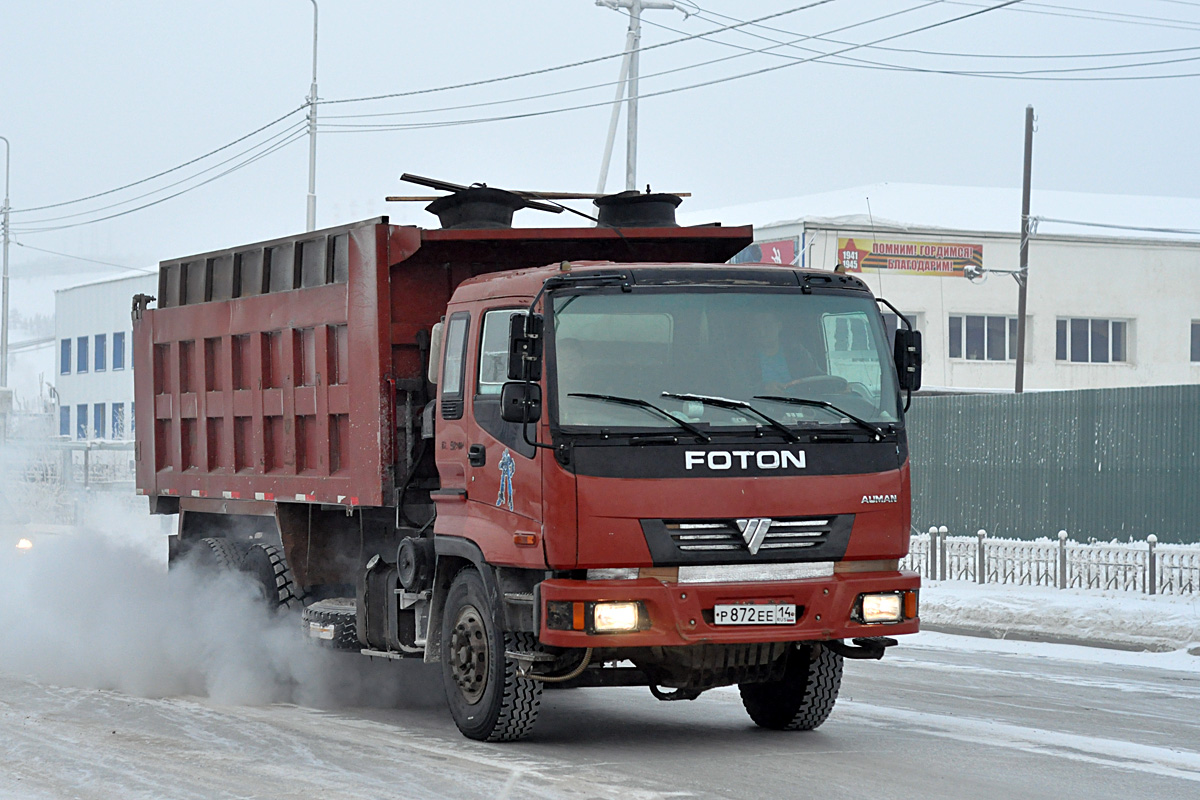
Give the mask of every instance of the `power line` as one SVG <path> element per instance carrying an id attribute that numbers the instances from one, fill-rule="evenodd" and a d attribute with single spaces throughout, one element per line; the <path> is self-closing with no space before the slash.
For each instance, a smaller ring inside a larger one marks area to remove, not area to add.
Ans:
<path id="1" fill-rule="evenodd" d="M 19 209 L 11 209 L 10 213 L 17 214 L 49 209 L 82 202 L 104 196 L 136 186 L 177 171 L 225 150 L 275 125 L 302 110 L 305 106 L 300 106 L 284 115 L 224 145 L 195 158 L 171 168 L 131 183 L 81 198 L 45 205 Z"/>
<path id="2" fill-rule="evenodd" d="M 1096 18 L 1111 17 L 1116 21 L 1123 21 L 1130 20 L 1139 21 L 1144 20 L 1154 22 L 1172 23 L 1190 26 L 1200 26 L 1200 23 L 1190 20 L 1185 20 L 1138 14 L 1133 14 L 1067 6 L 1052 3 L 1036 2 L 1031 1 L 1026 6 L 1096 14 Z"/>
<path id="3" fill-rule="evenodd" d="M 236 145 L 270 128 L 303 110 L 306 106 L 302 105 L 258 128 L 222 146 L 176 166 L 139 180 L 101 192 L 75 199 L 56 203 L 11 210 L 12 215 L 50 209 L 79 203 L 113 194 L 148 182 L 180 170 Z M 624 56 L 622 52 L 597 58 L 506 76 L 467 83 L 371 97 L 318 101 L 331 104 L 355 102 L 438 92 L 483 85 L 557 71 Z M 729 26 L 731 29 L 742 25 L 769 20 L 830 3 L 835 0 L 817 0 L 810 3 Z M 71 218 L 112 208 L 152 195 L 183 182 L 179 181 L 148 193 L 88 212 L 29 222 L 34 224 Z M 696 38 L 689 35 L 678 41 L 654 44 L 639 49 L 639 51 L 659 48 Z M 39 232 L 73 226 L 61 226 L 53 229 L 26 229 L 26 232 Z M 91 222 L 103 221 L 120 215 L 111 215 Z M 152 203 L 129 210 L 134 211 L 149 207 Z M 163 199 L 170 199 L 182 193 L 177 193 Z"/>
<path id="4" fill-rule="evenodd" d="M 640 95 L 640 98 L 658 97 L 698 88 L 702 88 L 771 72 L 796 65 L 834 57 L 875 44 L 922 32 L 987 13 L 1016 4 L 1023 0 L 1006 0 L 998 4 L 962 15 L 880 38 L 863 44 L 855 44 L 830 53 L 824 53 L 810 57 L 734 75 Z M 354 130 L 330 130 L 329 133 L 348 133 L 437 128 L 530 118 L 611 105 L 611 100 L 553 109 L 490 117 L 423 123 L 402 123 L 382 125 L 343 126 Z M 931 2 L 919 6 L 888 14 L 856 24 L 861 25 L 909 12 L 935 3 Z M 843 29 L 837 29 L 820 35 L 824 35 Z"/>
<path id="5" fill-rule="evenodd" d="M 371 96 L 325 100 L 319 100 L 318 104 L 328 105 L 371 101 L 404 97 L 475 87 L 524 78 L 606 61 L 625 56 L 626 51 L 620 52 L 541 69 L 464 83 Z M 833 0 L 818 0 L 807 4 L 725 27 L 729 30 L 806 10 L 835 1 Z M 679 39 L 638 47 L 635 52 L 642 53 L 696 39 L 711 33 L 684 36 Z"/>
<path id="6" fill-rule="evenodd" d="M 1090 9 L 1084 9 L 1040 3 L 1028 3 L 1027 6 L 1036 6 L 1047 8 L 1082 12 L 1075 14 L 1063 13 L 1059 11 L 1045 11 L 1030 7 L 1025 7 L 1013 10 L 1023 13 L 1107 22 L 1121 23 L 1163 28 L 1194 31 L 1200 28 L 1200 23 L 1184 20 L 1175 20 L 1164 18 L 1118 19 L 1113 16 L 1135 16 L 1133 15 L 1120 15 L 1113 12 L 1101 12 Z M 979 7 L 978 3 L 963 2 L 963 0 L 946 0 L 954 4 L 969 7 Z M 1104 13 L 1108 16 L 1098 16 Z"/>
<path id="7" fill-rule="evenodd" d="M 363 119 L 402 116 L 410 116 L 510 104 L 571 94 L 614 86 L 622 81 L 607 81 L 585 86 L 512 98 L 404 111 L 338 115 L 325 115 L 323 119 Z M 721 63 L 755 53 L 766 53 L 788 43 L 780 43 L 770 47 L 753 50 L 733 56 L 718 58 L 656 72 L 641 76 L 645 80 Z M 359 128 L 374 129 L 375 125 L 357 125 L 345 123 L 335 123 L 323 125 L 330 132 L 349 132 L 331 129 L 344 128 Z M 889 14 L 862 22 L 848 25 L 831 32 L 839 32 L 871 23 L 896 14 Z M 728 30 L 730 26 L 725 26 L 716 31 L 711 31 L 686 37 L 690 39 L 703 38 L 718 32 Z M 922 5 L 914 7 L 910 11 L 936 4 L 943 0 L 931 0 Z M 678 33 L 685 32 L 645 20 L 649 24 Z M 795 42 L 809 40 L 815 36 L 797 34 Z M 810 52 L 823 53 L 817 49 Z"/>
<path id="8" fill-rule="evenodd" d="M 1062 69 L 1018 70 L 953 70 L 918 67 L 842 56 L 843 61 L 829 61 L 831 65 L 847 67 L 869 67 L 881 69 L 961 76 L 1037 80 L 1037 75 L 1124 69 L 1197 61 L 1200 57 Z M 791 47 L 823 57 L 828 55 L 822 50 L 798 46 L 796 42 L 812 39 L 848 46 L 855 43 L 819 35 L 806 35 L 787 43 L 743 30 L 737 32 L 762 40 L 774 43 L 772 47 L 750 48 L 716 39 L 713 34 L 729 31 L 733 26 L 723 25 L 718 30 L 694 34 L 690 38 L 703 38 L 722 45 L 742 50 L 740 55 L 709 60 L 644 75 L 644 80 L 719 63 L 752 54 L 765 54 L 792 59 L 797 57 L 771 51 L 783 47 Z M 371 119 L 412 116 L 505 105 L 583 92 L 613 86 L 616 82 L 604 82 L 573 88 L 503 99 L 403 111 L 336 115 L 326 115 L 324 119 Z M 363 125 L 344 123 L 323 124 L 323 130 L 332 133 L 361 132 L 398 129 L 394 126 L 378 124 Z M 1159 53 L 1196 52 L 1200 47 L 1188 47 L 1123 53 L 1051 56 L 1046 58 L 1090 58 Z M 1192 77 L 1191 73 L 1179 75 L 1123 76 L 1101 78 L 1116 80 Z M 676 28 L 646 19 L 644 23 L 675 33 L 685 33 Z M 933 52 L 908 50 L 903 48 L 871 47 L 878 50 L 901 52 Z M 752 26 L 796 36 L 794 32 L 756 24 Z M 727 15 L 714 15 L 743 24 L 750 24 Z M 712 13 L 692 3 L 700 13 Z M 444 123 L 428 123 L 435 127 Z M 1039 56 L 1020 56 L 1025 59 Z M 966 56 L 971 54 L 944 54 Z M 568 110 L 588 107 L 577 106 Z"/>
<path id="9" fill-rule="evenodd" d="M 1189 229 L 1111 224 L 1037 216 L 1030 219 L 1039 222 L 1046 222 L 1100 228 L 1159 233 L 1190 235 L 1200 235 L 1200 229 Z"/>
<path id="10" fill-rule="evenodd" d="M 872 46 L 867 49 L 899 53 L 959 58 L 984 59 L 1045 60 L 1111 58 L 1166 54 L 1170 53 L 1198 51 L 1200 47 L 1183 47 L 1103 53 L 1066 54 L 968 53 L 882 46 Z M 721 20 L 738 21 L 738 18 L 704 8 L 693 2 L 686 3 L 697 10 L 695 16 L 715 24 L 724 24 Z M 791 36 L 799 35 L 792 31 L 767 25 L 756 24 L 751 27 Z M 744 35 L 752 36 L 770 41 L 774 40 L 743 30 L 738 30 Z M 812 37 L 824 41 L 828 41 L 835 44 L 848 44 L 847 42 L 819 37 Z M 1183 0 L 1160 0 L 1164 2 L 1180 2 Z M 706 19 L 705 15 L 718 18 L 717 20 Z M 1200 3 L 1186 3 L 1199 7 Z"/>
<path id="11" fill-rule="evenodd" d="M 21 234 L 50 232 L 73 228 L 105 221 L 127 215 L 162 203 L 206 185 L 250 165 L 267 156 L 303 138 L 307 135 L 306 129 L 294 133 L 288 138 L 276 144 L 270 148 L 226 170 L 199 183 L 164 197 L 124 211 L 90 220 L 52 227 L 15 229 L 16 233 Z"/>
<path id="12" fill-rule="evenodd" d="M 260 142 L 226 159 L 176 181 L 138 195 L 104 206 L 61 216 L 29 220 L 24 220 L 22 224 L 30 226 L 86 216 L 119 207 L 160 193 L 217 169 L 261 148 L 273 141 L 286 136 L 306 125 L 306 121 L 301 120 Z"/>
<path id="13" fill-rule="evenodd" d="M 611 105 L 611 100 L 597 103 L 585 104 L 562 108 L 496 117 L 444 122 L 418 123 L 398 123 L 391 125 L 357 125 L 343 124 L 336 127 L 358 130 L 331 130 L 332 133 L 359 132 L 378 130 L 395 130 L 475 124 L 481 122 L 499 121 L 545 115 Z M 944 0 L 930 0 L 917 6 L 843 26 L 826 32 L 835 33 L 866 25 L 940 3 Z M 662 95 L 748 76 L 780 67 L 772 68 L 728 77 L 711 82 L 692 85 L 640 95 L 642 98 Z M 706 66 L 746 56 L 744 52 L 738 55 L 724 57 L 656 73 L 645 77 L 655 77 L 701 66 Z M 813 38 L 811 35 L 798 37 L 793 43 Z M 410 113 L 425 113 L 450 109 L 433 109 Z M 711 35 L 711 31 L 691 37 L 696 38 Z M 614 83 L 604 83 L 597 86 L 610 86 Z M 575 90 L 566 90 L 559 93 L 568 93 Z M 401 115 L 411 112 L 396 112 Z M 776 48 L 765 48 L 763 52 Z M 520 98 L 512 102 L 529 98 Z M 479 104 L 488 105 L 492 103 Z"/>
<path id="14" fill-rule="evenodd" d="M 157 270 L 153 269 L 134 267 L 79 256 L 50 250 L 25 244 L 12 239 L 12 243 L 24 248 L 48 254 L 76 260 L 138 272 L 150 274 L 157 274 Z"/>
<path id="15" fill-rule="evenodd" d="M 971 77 L 1000 78 L 1019 80 L 1130 80 L 1188 77 L 1193 77 L 1192 73 L 1119 76 L 1105 76 L 1101 78 L 1044 77 L 1038 76 L 1059 76 L 1067 73 L 1108 71 L 1200 61 L 1200 56 L 1152 61 L 1065 68 L 1049 68 L 1025 70 L 952 70 L 920 67 L 842 56 L 842 61 L 825 62 L 835 66 L 869 68 Z M 762 53 L 785 58 L 798 58 L 787 54 L 770 52 L 775 47 L 755 49 L 713 38 L 711 42 L 753 53 Z M 785 42 L 748 31 L 738 31 L 743 35 L 808 52 L 823 53 L 815 48 L 801 47 L 792 42 Z M 844 46 L 854 43 L 822 36 L 807 37 Z M 650 20 L 645 20 L 646 24 L 665 29 L 672 32 L 680 32 L 676 29 Z M 1200 48 L 1175 48 L 1168 52 L 1194 51 Z M 764 26 L 755 26 L 783 33 L 795 34 L 791 32 Z M 699 18 L 707 20 L 703 15 L 705 11 L 700 9 Z M 897 48 L 873 48 L 884 50 L 900 50 Z M 734 19 L 725 15 L 716 15 L 728 19 Z"/>

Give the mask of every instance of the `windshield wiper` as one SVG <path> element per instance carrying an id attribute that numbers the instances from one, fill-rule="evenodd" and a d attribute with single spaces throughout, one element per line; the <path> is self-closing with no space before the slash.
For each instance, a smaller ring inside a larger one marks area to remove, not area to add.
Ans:
<path id="1" fill-rule="evenodd" d="M 799 437 L 784 424 L 774 419 L 755 408 L 747 402 L 734 399 L 688 393 L 661 392 L 661 396 L 687 401 L 699 402 L 721 408 L 741 410 L 747 411 L 766 422 L 769 426 L 782 433 L 788 441 L 794 443 L 800 441 Z"/>
<path id="2" fill-rule="evenodd" d="M 877 439 L 882 439 L 884 431 L 880 428 L 826 401 L 784 396 L 757 396 L 753 398 L 795 405 L 801 405 L 827 409 L 842 415 L 875 435 Z"/>
<path id="3" fill-rule="evenodd" d="M 702 441 L 706 443 L 711 442 L 711 437 L 702 430 L 694 425 L 676 417 L 664 409 L 640 398 L 634 398 L 603 394 L 587 393 L 569 393 L 568 397 L 578 397 L 605 401 L 642 408 L 658 414 L 674 423 L 685 430 L 693 434 Z"/>

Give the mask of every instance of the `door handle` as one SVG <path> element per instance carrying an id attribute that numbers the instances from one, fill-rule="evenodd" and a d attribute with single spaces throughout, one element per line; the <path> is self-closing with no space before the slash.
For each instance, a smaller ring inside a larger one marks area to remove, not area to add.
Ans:
<path id="1" fill-rule="evenodd" d="M 468 461 L 471 466 L 476 467 L 483 467 L 486 463 L 486 450 L 484 445 L 480 444 L 471 444 L 468 450 Z"/>

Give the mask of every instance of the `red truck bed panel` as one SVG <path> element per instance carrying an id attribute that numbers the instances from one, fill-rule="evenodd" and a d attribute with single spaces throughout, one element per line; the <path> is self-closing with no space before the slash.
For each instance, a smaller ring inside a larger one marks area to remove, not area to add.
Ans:
<path id="1" fill-rule="evenodd" d="M 463 281 L 482 274 L 573 260 L 721 262 L 751 242 L 749 228 L 701 228 L 434 230 L 389 225 L 383 218 L 161 263 L 158 308 L 144 311 L 135 322 L 134 343 L 137 487 L 141 494 L 218 500 L 313 502 L 344 505 L 383 506 L 393 504 L 397 469 L 405 469 L 408 448 L 404 413 L 419 416 L 425 391 L 427 333 L 443 314 L 453 291 Z"/>
<path id="2" fill-rule="evenodd" d="M 203 286 L 187 279 L 199 269 L 207 270 L 211 286 L 217 256 L 164 265 L 160 291 L 165 308 L 147 311 L 134 333 L 139 450 L 137 454 L 138 487 L 145 493 L 247 500 L 292 500 L 346 504 L 383 505 L 391 456 L 385 372 L 390 371 L 385 343 L 391 333 L 381 319 L 380 287 L 378 262 L 387 256 L 387 225 L 368 224 L 318 238 L 332 253 L 336 236 L 344 236 L 348 248 L 346 269 L 328 277 L 342 282 L 185 305 L 169 291 Z"/>

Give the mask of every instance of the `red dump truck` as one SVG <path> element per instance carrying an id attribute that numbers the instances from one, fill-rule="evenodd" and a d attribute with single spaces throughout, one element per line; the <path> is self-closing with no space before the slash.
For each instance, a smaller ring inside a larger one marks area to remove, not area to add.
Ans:
<path id="1" fill-rule="evenodd" d="M 531 200 L 478 185 L 433 202 L 442 229 L 391 225 L 383 218 L 161 263 L 158 296 L 134 298 L 137 487 L 155 514 L 179 514 L 169 552 L 252 574 L 273 603 L 299 606 L 313 642 L 386 659 L 417 658 L 440 665 L 449 707 L 462 734 L 480 740 L 515 740 L 531 732 L 544 687 L 647 686 L 659 700 L 693 699 L 709 688 L 737 684 L 752 721 L 768 729 L 814 729 L 835 705 L 844 658 L 880 658 L 896 634 L 917 632 L 919 576 L 899 568 L 910 543 L 910 482 L 903 400 L 920 382 L 920 334 L 901 328 L 892 348 L 876 298 L 854 274 L 727 261 L 752 243 L 750 228 L 675 225 L 676 195 L 625 193 L 598 199 L 599 225 L 573 228 L 512 228 L 511 213 Z"/>

